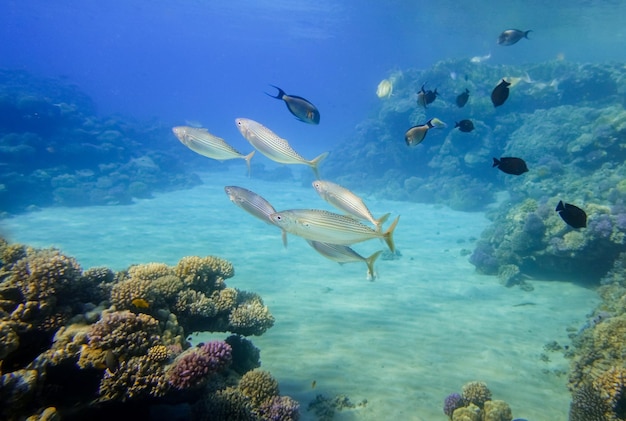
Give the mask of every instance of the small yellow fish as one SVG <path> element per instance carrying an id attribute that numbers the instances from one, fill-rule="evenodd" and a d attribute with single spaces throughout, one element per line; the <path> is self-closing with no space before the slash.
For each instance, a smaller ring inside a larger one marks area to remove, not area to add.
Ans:
<path id="1" fill-rule="evenodd" d="M 150 303 L 146 300 L 142 298 L 136 298 L 131 301 L 131 303 L 132 305 L 137 308 L 146 309 L 150 307 Z"/>
<path id="2" fill-rule="evenodd" d="M 392 95 L 393 89 L 393 85 L 392 81 L 388 79 L 383 79 L 379 84 L 377 88 L 376 94 L 380 99 L 384 99 L 388 98 Z"/>

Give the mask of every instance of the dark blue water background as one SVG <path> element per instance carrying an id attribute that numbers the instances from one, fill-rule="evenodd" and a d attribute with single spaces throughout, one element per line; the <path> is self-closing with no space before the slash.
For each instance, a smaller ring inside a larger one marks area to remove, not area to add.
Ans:
<path id="1" fill-rule="evenodd" d="M 626 31 L 621 23 L 626 15 L 626 3 L 617 1 L 507 1 L 299 1 L 269 0 L 91 1 L 3 0 L 0 9 L 0 68 L 26 70 L 40 76 L 63 78 L 76 85 L 93 98 L 101 115 L 118 113 L 144 119 L 156 118 L 169 124 L 184 124 L 186 120 L 198 121 L 214 133 L 245 150 L 249 148 L 232 123 L 235 117 L 255 118 L 292 142 L 305 156 L 331 149 L 377 106 L 376 85 L 392 71 L 410 68 L 425 68 L 440 60 L 493 54 L 490 63 L 515 63 L 551 60 L 561 54 L 568 60 L 583 61 L 626 60 Z M 264 95 L 263 91 L 274 92 L 267 84 L 279 85 L 287 92 L 307 97 L 320 108 L 322 117 L 320 126 L 307 126 L 295 120 L 281 103 Z M 532 29 L 531 41 L 523 40 L 513 47 L 497 46 L 495 40 L 501 30 L 511 28 Z"/>

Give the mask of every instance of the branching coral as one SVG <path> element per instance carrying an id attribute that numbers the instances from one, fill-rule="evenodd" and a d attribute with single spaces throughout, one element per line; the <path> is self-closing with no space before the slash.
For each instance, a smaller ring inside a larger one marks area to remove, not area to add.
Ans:
<path id="1" fill-rule="evenodd" d="M 259 369 L 255 369 L 244 374 L 241 379 L 238 386 L 240 391 L 249 398 L 254 406 L 258 406 L 267 400 L 279 394 L 278 382 L 273 378 L 269 372 Z"/>
<path id="2" fill-rule="evenodd" d="M 167 394 L 170 386 L 166 380 L 164 371 L 161 362 L 153 360 L 147 356 L 141 356 L 137 357 L 132 357 L 125 361 L 120 361 L 118 367 L 114 371 L 106 370 L 103 378 L 100 384 L 99 394 L 103 400 L 114 400 L 123 402 L 134 399 L 140 399 L 152 397 L 161 397 Z"/>
<path id="3" fill-rule="evenodd" d="M 227 343 L 220 341 L 211 341 L 198 348 L 190 349 L 179 356 L 168 370 L 167 375 L 168 382 L 177 389 L 189 389 L 198 387 L 205 384 L 208 380 L 210 375 L 221 371 L 228 367 L 232 360 L 232 349 Z"/>
<path id="4" fill-rule="evenodd" d="M 231 313 L 229 317 L 230 324 L 229 328 L 231 332 L 247 336 L 250 335 L 261 335 L 274 324 L 274 317 L 269 313 L 269 309 L 265 306 L 260 298 L 257 298 L 243 303 L 236 307 Z"/>
<path id="5" fill-rule="evenodd" d="M 160 336 L 159 324 L 157 320 L 145 314 L 135 314 L 129 311 L 122 311 L 120 312 L 106 312 L 102 314 L 102 319 L 92 326 L 90 333 L 90 346 L 105 350 L 111 350 L 117 358 L 144 355 L 150 347 L 159 344 Z"/>
<path id="6" fill-rule="evenodd" d="M 234 268 L 231 263 L 224 259 L 212 256 L 207 256 L 203 258 L 196 256 L 189 256 L 181 259 L 174 269 L 177 276 L 187 285 L 206 293 L 210 293 L 214 290 L 224 288 L 223 281 L 234 276 Z"/>
<path id="7" fill-rule="evenodd" d="M 473 381 L 465 384 L 462 388 L 462 394 L 463 398 L 466 403 L 472 403 L 482 409 L 485 402 L 491 400 L 491 391 L 487 387 L 486 383 L 477 381 Z"/>
<path id="8" fill-rule="evenodd" d="M 69 291 L 72 282 L 76 282 L 80 278 L 82 270 L 74 258 L 66 256 L 56 249 L 29 249 L 27 255 L 15 263 L 12 269 L 12 273 L 8 279 L 8 283 L 18 288 L 25 300 L 30 301 L 43 301 L 55 296 L 62 301 L 64 292 Z"/>

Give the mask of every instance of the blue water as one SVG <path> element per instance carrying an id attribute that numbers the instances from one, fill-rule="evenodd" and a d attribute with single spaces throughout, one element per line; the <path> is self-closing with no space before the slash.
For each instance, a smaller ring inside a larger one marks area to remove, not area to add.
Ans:
<path id="1" fill-rule="evenodd" d="M 426 68 L 441 59 L 492 55 L 491 63 L 538 62 L 555 58 L 559 53 L 574 61 L 624 60 L 626 35 L 621 20 L 626 14 L 626 4 L 619 1 L 512 1 L 505 4 L 494 1 L 463 3 L 451 0 L 410 2 L 397 0 L 389 1 L 205 1 L 193 0 L 148 2 L 116 0 L 106 2 L 61 0 L 56 2 L 4 0 L 0 9 L 0 68 L 22 69 L 42 76 L 66 78 L 93 98 L 101 114 L 120 113 L 140 117 L 154 117 L 172 124 L 182 124 L 186 120 L 196 120 L 223 138 L 240 140 L 232 119 L 239 117 L 258 119 L 288 139 L 297 138 L 302 153 L 319 152 L 343 139 L 376 106 L 375 86 L 394 69 Z M 284 105 L 264 95 L 269 83 L 282 87 L 286 92 L 309 98 L 321 111 L 321 124 L 316 127 L 302 125 L 287 112 Z M 512 48 L 496 46 L 497 34 L 509 27 L 533 30 L 530 43 L 523 40 Z"/>
<path id="2" fill-rule="evenodd" d="M 424 420 L 443 419 L 440 406 L 446 394 L 460 388 L 465 381 L 484 380 L 493 386 L 494 397 L 509 401 L 516 415 L 533 420 L 565 420 L 570 397 L 564 374 L 569 364 L 561 355 L 550 355 L 551 361 L 541 360 L 542 346 L 551 340 L 568 341 L 566 328 L 577 330 L 598 301 L 595 295 L 579 286 L 533 279 L 534 292 L 503 288 L 495 278 L 478 275 L 462 253 L 488 224 L 483 214 L 461 214 L 433 205 L 393 202 L 383 194 L 369 198 L 378 215 L 389 210 L 402 216 L 398 240 L 404 259 L 379 262 L 381 280 L 367 284 L 364 267 L 358 264 L 341 267 L 316 255 L 301 241 L 282 249 L 279 232 L 233 207 L 222 192 L 224 184 L 245 183 L 243 163 L 236 163 L 230 172 L 202 173 L 203 186 L 157 195 L 156 199 L 134 196 L 132 205 L 82 208 L 55 207 L 2 220 L 1 233 L 11 240 L 42 247 L 56 245 L 86 266 L 106 265 L 119 271 L 130 264 L 157 261 L 175 264 L 182 256 L 215 254 L 233 261 L 238 274 L 231 284 L 261 294 L 277 319 L 275 328 L 254 342 L 265 352 L 264 365 L 281 382 L 281 392 L 300 399 L 303 411 L 317 393 L 349 393 L 354 400 L 366 398 L 373 403 L 366 409 L 340 415 L 340 419 L 380 419 L 391 414 L 398 419 Z M 115 114 L 115 131 L 127 118 L 169 133 L 169 126 L 199 123 L 243 152 L 251 149 L 235 127 L 234 118 L 247 117 L 261 122 L 289 140 L 303 156 L 312 157 L 334 149 L 349 137 L 360 148 L 356 127 L 382 109 L 375 87 L 393 72 L 428 68 L 441 61 L 489 56 L 488 65 L 515 65 L 560 61 L 585 63 L 626 61 L 625 1 L 473 1 L 253 1 L 84 1 L 4 0 L 0 5 L 0 69 L 28 72 L 36 77 L 57 79 L 90 97 L 101 121 Z M 279 208 L 313 206 L 318 199 L 297 176 L 274 185 L 255 178 L 250 183 Z M 283 103 L 264 94 L 274 92 L 271 84 L 312 101 L 322 113 L 319 126 L 302 124 L 290 114 Z M 81 148 L 67 167 L 90 182 L 105 184 L 113 179 L 109 170 L 95 175 L 82 169 Z M 497 35 L 506 28 L 533 29 L 528 38 L 509 48 L 496 45 Z M 151 154 L 151 138 L 138 140 L 142 153 L 126 155 L 120 165 Z M 192 155 L 171 136 L 160 138 L 183 161 Z M 554 406 L 544 410 L 546 392 Z M 429 136 L 443 143 L 443 131 Z M 88 123 L 82 121 L 71 130 L 81 131 Z M 59 129 L 54 138 L 58 143 L 65 133 Z M 484 89 L 490 82 L 471 81 Z M 319 390 L 311 390 L 311 381 L 316 380 Z M 54 147 L 44 148 L 54 158 Z M 368 244 L 370 254 L 378 244 Z M 160 172 L 169 168 L 160 161 Z"/>

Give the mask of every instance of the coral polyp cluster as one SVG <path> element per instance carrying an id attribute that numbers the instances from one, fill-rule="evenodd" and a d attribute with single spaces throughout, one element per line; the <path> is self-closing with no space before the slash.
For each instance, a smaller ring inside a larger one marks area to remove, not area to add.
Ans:
<path id="1" fill-rule="evenodd" d="M 508 404 L 501 400 L 492 400 L 492 394 L 486 383 L 478 381 L 472 381 L 463 385 L 461 394 L 455 392 L 448 395 L 444 400 L 443 412 L 452 421 L 510 421 L 513 419 L 511 410 Z"/>
<path id="2" fill-rule="evenodd" d="M 92 410 L 124 418 L 125 405 L 147 410 L 154 405 L 175 405 L 184 403 L 200 420 L 205 410 L 210 408 L 225 417 L 212 419 L 270 420 L 294 420 L 299 418 L 299 405 L 293 399 L 279 394 L 278 383 L 268 372 L 258 370 L 260 353 L 245 336 L 261 334 L 273 325 L 274 319 L 258 294 L 227 287 L 225 280 L 235 275 L 231 262 L 213 256 L 184 258 L 174 268 L 161 263 L 138 264 L 117 273 L 101 267 L 83 271 L 77 261 L 56 249 L 39 249 L 9 244 L 0 238 L 0 418 L 10 420 L 51 417 L 88 418 Z M 195 331 L 230 332 L 232 336 L 191 347 L 185 338 Z"/>

